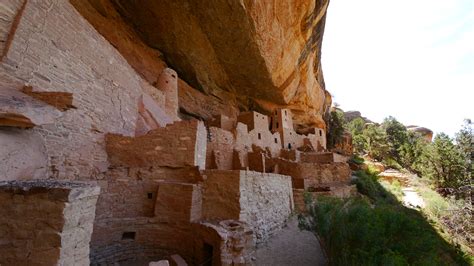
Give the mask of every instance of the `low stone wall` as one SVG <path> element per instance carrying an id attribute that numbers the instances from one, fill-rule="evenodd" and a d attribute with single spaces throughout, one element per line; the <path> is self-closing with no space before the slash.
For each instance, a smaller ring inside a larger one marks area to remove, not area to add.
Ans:
<path id="1" fill-rule="evenodd" d="M 106 134 L 106 149 L 110 163 L 114 166 L 139 167 L 150 167 L 155 166 L 178 167 L 197 166 L 201 169 L 205 169 L 206 151 L 206 139 L 207 133 L 203 123 L 195 119 L 190 121 L 179 121 L 165 127 L 152 130 L 145 135 L 134 137 L 130 137 L 117 134 Z"/>
<path id="2" fill-rule="evenodd" d="M 131 266 L 135 260 L 144 260 L 155 261 L 160 260 L 172 254 L 179 254 L 188 262 L 193 262 L 193 250 L 195 232 L 191 230 L 192 224 L 178 221 L 165 221 L 160 217 L 137 217 L 135 218 L 116 218 L 104 219 L 96 222 L 94 229 L 94 238 L 92 243 L 90 256 L 92 265 L 114 265 L 119 262 L 128 262 Z"/>
<path id="3" fill-rule="evenodd" d="M 195 234 L 195 248 L 196 252 L 194 255 L 196 265 L 251 265 L 251 257 L 253 254 L 255 246 L 255 241 L 253 232 L 247 224 L 239 221 L 228 220 L 217 222 L 203 222 L 194 224 L 193 231 Z"/>
<path id="4" fill-rule="evenodd" d="M 301 162 L 308 163 L 342 163 L 347 162 L 348 157 L 336 153 L 330 152 L 319 153 L 313 152 L 308 152 L 306 153 L 301 153 Z"/>
<path id="5" fill-rule="evenodd" d="M 295 188 L 306 188 L 312 186 L 317 186 L 338 183 L 343 183 L 347 184 L 350 182 L 351 172 L 348 163 L 328 163 L 324 164 L 316 163 L 303 163 L 287 161 L 288 160 L 277 159 L 278 170 L 280 174 L 289 175 L 293 178 Z M 296 179 L 304 179 L 304 182 L 300 182 Z M 304 184 L 304 187 L 298 186 Z"/>
<path id="6" fill-rule="evenodd" d="M 208 170 L 204 171 L 203 200 L 203 219 L 207 219 L 211 220 L 218 219 L 222 220 L 231 219 L 242 221 L 247 223 L 253 230 L 256 236 L 257 243 L 261 243 L 276 230 L 283 226 L 289 216 L 294 209 L 291 179 L 291 177 L 277 174 L 235 170 L 236 171 L 230 171 Z"/>
<path id="7" fill-rule="evenodd" d="M 89 265 L 89 246 L 95 215 L 95 207 L 100 190 L 97 186 L 78 182 L 43 180 L 33 181 L 6 181 L 0 182 L 0 265 Z"/>

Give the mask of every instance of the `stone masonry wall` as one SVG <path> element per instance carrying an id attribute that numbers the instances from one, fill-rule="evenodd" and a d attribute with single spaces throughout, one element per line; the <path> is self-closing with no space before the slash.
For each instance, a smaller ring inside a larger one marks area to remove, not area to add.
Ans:
<path id="1" fill-rule="evenodd" d="M 204 220 L 225 220 L 230 219 L 239 221 L 241 209 L 241 205 L 239 200 L 240 196 L 240 170 L 233 171 L 231 170 L 227 171 L 221 170 L 206 170 L 203 174 L 204 176 L 202 206 L 202 216 Z"/>
<path id="2" fill-rule="evenodd" d="M 339 183 L 350 183 L 351 171 L 348 164 L 340 162 L 336 163 L 326 163 L 322 164 L 318 163 L 299 163 L 280 159 L 276 159 L 278 166 L 279 173 L 292 176 L 295 188 L 302 188 L 303 180 L 304 179 L 304 186 L 312 186 L 327 185 Z"/>
<path id="3" fill-rule="evenodd" d="M 143 167 L 160 166 L 176 167 L 197 166 L 201 169 L 205 169 L 207 133 L 203 123 L 196 120 L 190 121 L 182 121 L 176 122 L 163 128 L 158 128 L 147 133 L 149 134 L 136 137 L 129 137 L 116 134 L 107 134 L 106 139 L 106 147 L 110 162 L 113 166 Z"/>
<path id="4" fill-rule="evenodd" d="M 223 220 L 228 219 L 239 220 L 247 223 L 254 231 L 258 243 L 262 242 L 276 230 L 282 226 L 293 210 L 294 207 L 292 190 L 291 177 L 282 175 L 237 170 L 233 171 L 207 170 L 204 173 L 203 198 L 202 208 L 203 219 L 213 220 L 218 219 Z"/>
<path id="5" fill-rule="evenodd" d="M 4 56 L 0 60 L 0 75 L 5 86 L 20 90 L 26 85 L 31 86 L 33 91 L 72 93 L 74 108 L 63 112 L 63 116 L 53 124 L 32 129 L 43 137 L 48 156 L 49 175 L 58 179 L 99 179 L 107 169 L 107 156 L 104 148 L 104 134 L 109 132 L 127 135 L 134 135 L 138 102 L 143 89 L 143 81 L 128 64 L 126 60 L 80 15 L 68 1 L 52 1 L 32 0 L 26 1 L 22 12 L 18 12 L 18 2 L 10 0 L 0 5 L 16 11 L 17 23 L 9 32 L 9 46 L 4 49 Z"/>
<path id="6" fill-rule="evenodd" d="M 0 265 L 89 265 L 89 247 L 95 214 L 95 206 L 99 192 L 99 187 L 82 183 L 38 180 L 36 181 L 6 181 L 0 182 L 0 236 Z"/>
<path id="7" fill-rule="evenodd" d="M 289 176 L 267 173 L 262 173 L 250 171 L 240 171 L 240 190 L 241 196 L 240 201 L 241 207 L 240 220 L 248 223 L 255 233 L 258 244 L 265 241 L 269 236 L 284 225 L 294 208 L 291 179 Z"/>
<path id="8" fill-rule="evenodd" d="M 207 144 L 206 169 L 210 169 L 229 170 L 233 169 L 233 153 L 234 149 L 235 141 L 234 135 L 229 131 L 220 128 L 214 127 L 209 127 L 209 136 Z"/>
<path id="9" fill-rule="evenodd" d="M 30 130 L 12 129 L 2 129 L 0 133 L 0 180 L 23 180 L 44 178 L 46 176 L 48 164 L 48 159 L 42 138 L 38 133 Z"/>
<path id="10" fill-rule="evenodd" d="M 308 163 L 343 163 L 347 161 L 347 157 L 336 153 L 331 152 L 317 153 L 308 152 L 306 153 L 302 153 L 301 156 L 301 162 Z"/>

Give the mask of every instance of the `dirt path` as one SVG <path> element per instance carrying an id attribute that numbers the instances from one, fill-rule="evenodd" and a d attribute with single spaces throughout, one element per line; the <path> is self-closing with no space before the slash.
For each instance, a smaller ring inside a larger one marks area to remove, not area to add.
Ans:
<path id="1" fill-rule="evenodd" d="M 303 266 L 313 266 L 326 265 L 326 260 L 319 243 L 316 237 L 310 231 L 301 231 L 298 227 L 296 217 L 292 217 L 289 221 L 287 226 L 277 233 L 265 243 L 258 248 L 256 252 L 256 259 L 255 264 L 258 266 L 284 266 L 288 265 Z"/>
<path id="2" fill-rule="evenodd" d="M 404 206 L 411 208 L 425 208 L 425 203 L 423 199 L 416 190 L 413 183 L 413 175 L 408 174 L 392 169 L 387 169 L 387 170 L 379 174 L 380 177 L 387 181 L 391 183 L 396 179 L 400 184 L 403 195 L 401 200 Z"/>
<path id="3" fill-rule="evenodd" d="M 424 208 L 425 206 L 425 204 L 423 198 L 417 193 L 413 187 L 405 187 L 401 189 L 404 195 L 403 198 L 403 204 L 408 207 L 420 208 Z"/>

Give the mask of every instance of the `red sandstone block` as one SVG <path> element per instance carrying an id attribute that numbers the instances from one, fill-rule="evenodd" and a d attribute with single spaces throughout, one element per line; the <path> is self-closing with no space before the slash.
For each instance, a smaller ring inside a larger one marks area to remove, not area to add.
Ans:
<path id="1" fill-rule="evenodd" d="M 20 127 L 29 128 L 39 125 L 50 124 L 54 123 L 56 119 L 62 116 L 61 112 L 45 103 L 35 99 L 14 89 L 0 88 L 0 126 Z"/>
<path id="2" fill-rule="evenodd" d="M 171 266 L 186 266 L 188 265 L 185 261 L 180 255 L 176 254 L 175 254 L 171 256 L 170 263 Z"/>
<path id="3" fill-rule="evenodd" d="M 194 120 L 176 122 L 164 128 L 158 128 L 149 132 L 145 135 L 136 137 L 129 137 L 116 134 L 106 134 L 106 148 L 109 159 L 112 165 L 118 166 L 139 167 L 162 166 L 176 167 L 197 166 L 202 169 L 205 168 L 206 148 L 206 130 L 202 122 Z"/>
<path id="4" fill-rule="evenodd" d="M 66 92 L 51 92 L 33 91 L 32 86 L 24 86 L 22 90 L 23 93 L 52 106 L 62 111 L 65 111 L 71 108 L 75 108 L 73 105 L 73 94 Z"/>

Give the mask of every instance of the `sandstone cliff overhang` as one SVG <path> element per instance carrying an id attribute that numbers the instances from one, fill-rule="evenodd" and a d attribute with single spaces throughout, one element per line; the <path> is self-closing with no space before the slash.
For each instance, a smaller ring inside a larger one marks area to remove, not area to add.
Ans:
<path id="1" fill-rule="evenodd" d="M 298 130 L 308 127 L 326 128 L 323 118 L 331 104 L 331 95 L 326 92 L 321 64 L 321 50 L 328 0 L 292 1 L 219 1 L 173 0 L 147 1 L 103 0 L 90 1 L 96 10 L 107 19 L 99 19 L 96 15 L 86 14 L 90 22 L 120 50 L 124 47 L 112 32 L 104 26 L 106 20 L 115 19 L 109 9 L 113 6 L 148 46 L 159 50 L 167 64 L 176 70 L 181 78 L 213 100 L 234 105 L 242 110 L 255 110 L 267 114 L 278 107 L 292 109 Z M 150 71 L 143 68 L 143 63 L 137 62 L 137 50 L 143 49 L 138 46 L 121 52 L 144 76 L 150 77 Z M 87 13 L 84 2 L 72 1 L 83 15 Z M 204 109 L 192 114 L 203 117 L 207 115 Z M 148 57 L 144 62 L 157 61 L 162 59 Z"/>

